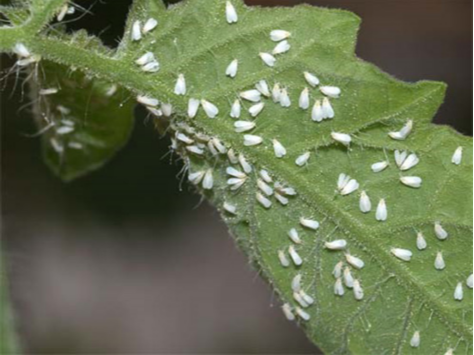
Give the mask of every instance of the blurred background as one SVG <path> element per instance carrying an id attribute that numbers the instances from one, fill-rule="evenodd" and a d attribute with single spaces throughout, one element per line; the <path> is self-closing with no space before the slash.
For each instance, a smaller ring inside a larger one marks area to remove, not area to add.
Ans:
<path id="1" fill-rule="evenodd" d="M 168 141 L 160 138 L 144 120 L 143 112 L 138 109 L 135 129 L 128 146 L 100 171 L 68 184 L 62 183 L 51 174 L 41 160 L 38 139 L 25 137 L 35 130 L 27 110 L 18 110 L 23 104 L 10 79 L 1 94 L 1 199 L 3 210 L 2 240 L 5 247 L 17 326 L 25 352 L 37 354 L 131 353 L 248 354 L 317 354 L 318 350 L 295 324 L 286 321 L 271 290 L 259 277 L 236 247 L 216 212 L 183 184 L 181 189 L 177 175 L 181 167 L 166 157 Z M 449 85 L 446 101 L 435 118 L 435 123 L 451 125 L 464 134 L 472 135 L 472 1 L 448 0 L 384 0 L 313 0 L 305 3 L 349 10 L 363 18 L 356 54 L 402 80 L 413 81 L 428 79 L 444 81 Z M 114 47 L 120 37 L 130 0 L 103 0 L 94 2 L 93 13 L 70 25 L 71 29 L 86 28 L 103 39 L 106 44 Z M 292 6 L 304 1 L 247 1 L 247 5 Z M 2 57 L 3 69 L 12 63 L 7 57 Z M 87 8 L 91 1 L 78 1 Z"/>

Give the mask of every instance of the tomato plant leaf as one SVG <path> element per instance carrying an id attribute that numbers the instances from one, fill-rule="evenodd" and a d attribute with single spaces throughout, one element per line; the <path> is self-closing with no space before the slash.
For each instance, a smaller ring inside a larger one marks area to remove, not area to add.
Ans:
<path id="1" fill-rule="evenodd" d="M 290 8 L 268 8 L 248 7 L 241 1 L 203 0 L 188 0 L 167 8 L 154 0 L 134 1 L 121 44 L 115 53 L 108 53 L 75 44 L 69 39 L 42 33 L 38 35 L 20 33 L 16 39 L 47 60 L 58 62 L 127 89 L 149 108 L 174 112 L 170 118 L 156 110 L 158 120 L 168 125 L 173 139 L 172 149 L 182 157 L 196 188 L 218 208 L 240 246 L 284 301 L 288 317 L 295 317 L 310 338 L 327 353 L 338 354 L 425 353 L 444 353 L 453 348 L 457 354 L 472 351 L 472 291 L 466 279 L 472 274 L 472 141 L 447 127 L 435 126 L 430 123 L 443 100 L 446 85 L 436 82 L 403 83 L 354 56 L 354 49 L 360 20 L 352 13 L 303 5 Z M 259 106 L 242 98 L 241 92 L 255 89 L 256 84 L 262 93 L 258 99 Z M 0 29 L 0 49 L 11 50 L 11 43 Z M 150 18 L 157 20 L 157 26 L 145 33 L 142 28 Z M 278 103 L 268 94 L 263 79 L 271 92 L 278 83 Z M 241 108 L 239 123 L 229 115 L 238 116 L 232 105 L 237 101 Z M 238 68 L 234 78 L 231 74 L 230 63 L 238 59 Z M 189 102 L 197 106 L 196 115 L 189 113 Z M 456 156 L 462 149 L 462 159 L 458 162 Z M 371 199 L 369 209 L 364 193 Z M 304 76 L 307 71 L 318 78 Z"/>

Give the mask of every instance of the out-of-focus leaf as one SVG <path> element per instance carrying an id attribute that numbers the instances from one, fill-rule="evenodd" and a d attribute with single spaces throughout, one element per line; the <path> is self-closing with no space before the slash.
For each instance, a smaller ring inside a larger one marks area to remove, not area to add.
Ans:
<path id="1" fill-rule="evenodd" d="M 43 60 L 36 72 L 37 80 L 30 80 L 32 87 L 31 97 L 35 102 L 35 114 L 41 134 L 44 159 L 53 172 L 66 181 L 76 178 L 100 167 L 107 161 L 127 142 L 133 126 L 133 111 L 134 102 L 130 100 L 126 93 L 115 85 L 100 80 L 85 76 L 82 72 L 68 69 L 64 66 Z M 56 90 L 56 93 L 48 94 L 48 90 Z"/>

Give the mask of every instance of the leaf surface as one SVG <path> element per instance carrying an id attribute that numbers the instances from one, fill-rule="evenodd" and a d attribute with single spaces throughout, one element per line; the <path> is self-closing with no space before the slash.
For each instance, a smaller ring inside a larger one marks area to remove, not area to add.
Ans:
<path id="1" fill-rule="evenodd" d="M 41 135 L 43 156 L 50 169 L 63 180 L 68 181 L 83 175 L 102 166 L 106 162 L 127 142 L 133 127 L 133 107 L 135 103 L 129 99 L 129 95 L 115 84 L 95 78 L 89 77 L 83 73 L 52 62 L 42 61 L 41 68 L 41 74 L 36 73 L 38 79 L 30 81 L 31 95 L 35 107 L 34 111 Z M 57 89 L 57 93 L 44 95 L 40 92 L 51 89 Z"/>

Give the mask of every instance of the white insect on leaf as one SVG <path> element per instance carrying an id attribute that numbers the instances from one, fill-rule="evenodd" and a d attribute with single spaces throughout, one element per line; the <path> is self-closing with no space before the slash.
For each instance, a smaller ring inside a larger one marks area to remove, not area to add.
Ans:
<path id="1" fill-rule="evenodd" d="M 246 134 L 245 136 L 244 134 L 244 146 L 255 146 L 260 144 L 263 142 L 263 138 L 259 136 L 255 135 Z"/>
<path id="2" fill-rule="evenodd" d="M 237 23 L 238 19 L 238 16 L 235 8 L 231 2 L 232 1 L 227 1 L 226 4 L 226 19 L 229 24 L 236 23 Z"/>
<path id="3" fill-rule="evenodd" d="M 420 333 L 419 331 L 415 331 L 410 341 L 410 346 L 416 348 L 418 348 L 420 345 Z"/>
<path id="4" fill-rule="evenodd" d="M 251 106 L 248 111 L 252 117 L 256 117 L 257 116 L 261 113 L 265 106 L 265 103 L 263 102 L 259 102 L 261 103 L 257 103 Z"/>
<path id="5" fill-rule="evenodd" d="M 463 286 L 462 282 L 458 282 L 455 288 L 454 295 L 454 299 L 460 301 L 462 301 L 463 297 Z"/>
<path id="6" fill-rule="evenodd" d="M 437 252 L 434 265 L 436 270 L 443 270 L 446 266 L 442 253 L 443 252 Z"/>
<path id="7" fill-rule="evenodd" d="M 332 139 L 344 145 L 348 146 L 351 142 L 351 136 L 348 134 L 337 132 L 332 132 L 331 135 Z"/>
<path id="8" fill-rule="evenodd" d="M 230 166 L 226 168 L 226 173 L 231 176 L 238 178 L 242 178 L 243 179 L 247 178 L 247 176 L 245 173 L 238 170 L 233 167 L 230 167 Z"/>
<path id="9" fill-rule="evenodd" d="M 237 212 L 237 208 L 236 206 L 231 204 L 227 202 L 224 202 L 223 207 L 225 211 L 231 214 L 235 215 Z"/>
<path id="10" fill-rule="evenodd" d="M 319 79 L 313 74 L 309 72 L 305 71 L 303 74 L 305 79 L 310 86 L 315 87 L 320 83 Z"/>
<path id="11" fill-rule="evenodd" d="M 275 197 L 279 203 L 283 205 L 287 205 L 289 202 L 288 198 L 285 198 L 287 197 L 281 195 L 280 193 L 276 192 L 275 195 Z"/>
<path id="12" fill-rule="evenodd" d="M 426 239 L 425 239 L 424 235 L 420 232 L 417 233 L 416 245 L 418 250 L 422 250 L 426 249 L 427 245 Z"/>
<path id="13" fill-rule="evenodd" d="M 215 137 L 210 140 L 210 141 L 214 146 L 219 153 L 221 154 L 225 154 L 227 153 L 227 149 L 225 145 L 218 139 Z"/>
<path id="14" fill-rule="evenodd" d="M 201 104 L 206 114 L 209 118 L 214 118 L 218 115 L 219 111 L 217 107 L 217 106 L 206 100 L 202 99 L 201 102 Z"/>
<path id="15" fill-rule="evenodd" d="M 188 175 L 188 179 L 192 184 L 197 185 L 201 182 L 204 177 L 205 173 L 205 171 L 196 171 L 198 172 L 191 173 Z"/>
<path id="16" fill-rule="evenodd" d="M 204 154 L 204 150 L 199 147 L 195 145 L 190 145 L 192 146 L 186 146 L 186 150 L 190 152 L 198 155 L 202 155 Z"/>
<path id="17" fill-rule="evenodd" d="M 275 103 L 281 102 L 280 101 L 281 93 L 281 89 L 279 83 L 275 83 L 272 89 L 272 98 Z"/>
<path id="18" fill-rule="evenodd" d="M 291 35 L 291 33 L 287 31 L 283 30 L 272 30 L 270 33 L 270 38 L 271 40 L 276 42 L 281 41 L 290 37 Z"/>
<path id="19" fill-rule="evenodd" d="M 300 108 L 305 110 L 309 108 L 309 92 L 308 88 L 304 88 L 301 93 L 299 99 L 299 106 Z"/>
<path id="20" fill-rule="evenodd" d="M 330 250 L 342 250 L 346 248 L 347 244 L 346 240 L 342 239 L 338 239 L 340 240 L 329 241 L 331 242 L 325 242 L 325 247 Z"/>
<path id="21" fill-rule="evenodd" d="M 225 74 L 230 77 L 233 78 L 237 75 L 238 69 L 238 61 L 237 59 L 233 59 L 226 69 Z"/>
<path id="22" fill-rule="evenodd" d="M 244 155 L 240 154 L 239 155 L 238 157 L 239 163 L 244 171 L 244 172 L 248 174 L 252 172 L 252 166 L 249 164 Z"/>
<path id="23" fill-rule="evenodd" d="M 153 73 L 159 71 L 160 67 L 160 65 L 158 61 L 154 60 L 146 64 L 141 67 L 142 71 L 150 73 Z"/>
<path id="24" fill-rule="evenodd" d="M 200 101 L 198 99 L 190 98 L 188 102 L 188 108 L 187 113 L 189 118 L 194 118 L 196 115 L 198 111 L 200 105 Z"/>
<path id="25" fill-rule="evenodd" d="M 241 114 L 241 105 L 239 100 L 237 98 L 232 105 L 231 108 L 230 116 L 233 118 L 239 118 Z"/>
<path id="26" fill-rule="evenodd" d="M 342 274 L 342 270 L 343 266 L 344 265 L 342 261 L 339 261 L 334 267 L 332 273 L 335 278 L 340 278 Z"/>
<path id="27" fill-rule="evenodd" d="M 277 191 L 284 195 L 293 196 L 294 196 L 297 194 L 295 189 L 291 187 L 286 187 L 281 184 L 282 183 L 276 182 L 274 186 Z"/>
<path id="28" fill-rule="evenodd" d="M 293 278 L 291 284 L 291 289 L 295 292 L 299 292 L 301 289 L 301 285 L 302 275 L 298 273 Z"/>
<path id="29" fill-rule="evenodd" d="M 136 99 L 137 99 L 138 102 L 146 106 L 155 107 L 159 105 L 159 100 L 151 97 L 142 95 L 138 95 Z"/>
<path id="30" fill-rule="evenodd" d="M 370 198 L 369 197 L 365 191 L 362 191 L 360 197 L 359 203 L 359 207 L 361 212 L 366 213 L 370 212 L 372 207 L 371 204 Z"/>
<path id="31" fill-rule="evenodd" d="M 410 261 L 413 254 L 410 250 L 399 248 L 392 248 L 391 251 L 392 254 L 399 259 L 405 261 Z"/>
<path id="32" fill-rule="evenodd" d="M 392 139 L 397 140 L 405 140 L 411 132 L 413 127 L 413 122 L 412 120 L 408 120 L 406 124 L 400 129 L 400 131 L 393 132 L 389 132 L 388 134 Z"/>
<path id="33" fill-rule="evenodd" d="M 138 65 L 143 66 L 151 62 L 155 61 L 155 58 L 153 53 L 148 51 L 136 60 L 135 63 Z"/>
<path id="34" fill-rule="evenodd" d="M 346 260 L 349 264 L 357 269 L 361 269 L 364 267 L 365 263 L 359 258 L 347 253 L 345 256 Z"/>
<path id="35" fill-rule="evenodd" d="M 287 152 L 285 148 L 278 140 L 274 139 L 272 141 L 275 155 L 277 158 L 281 158 L 285 156 Z"/>
<path id="36" fill-rule="evenodd" d="M 353 288 L 354 298 L 357 300 L 362 300 L 364 296 L 364 293 L 359 280 L 355 279 L 353 282 Z"/>
<path id="37" fill-rule="evenodd" d="M 238 164 L 239 162 L 239 161 L 236 155 L 235 156 L 235 152 L 232 148 L 228 150 L 227 155 L 229 161 L 233 164 Z"/>
<path id="38" fill-rule="evenodd" d="M 176 139 L 186 144 L 190 144 L 194 143 L 194 140 L 189 137 L 185 134 L 181 132 L 177 132 L 176 135 Z"/>
<path id="39" fill-rule="evenodd" d="M 248 101 L 253 102 L 259 102 L 261 99 L 261 94 L 258 90 L 254 89 L 252 89 L 240 93 L 240 97 Z"/>
<path id="40" fill-rule="evenodd" d="M 131 40 L 133 41 L 137 41 L 141 40 L 142 36 L 141 29 L 141 22 L 138 20 L 137 20 L 133 22 L 131 32 Z"/>
<path id="41" fill-rule="evenodd" d="M 301 217 L 299 221 L 302 226 L 309 229 L 313 230 L 317 230 L 318 229 L 320 224 L 319 223 L 318 221 Z"/>
<path id="42" fill-rule="evenodd" d="M 343 196 L 347 195 L 355 191 L 359 188 L 359 183 L 354 179 L 353 179 L 348 175 L 341 173 L 338 178 L 337 184 L 337 188 L 340 194 Z"/>
<path id="43" fill-rule="evenodd" d="M 271 95 L 269 87 L 266 81 L 264 80 L 260 80 L 255 86 L 258 91 L 263 95 L 267 97 L 270 97 Z"/>
<path id="44" fill-rule="evenodd" d="M 227 185 L 229 185 L 230 189 L 233 191 L 237 190 L 246 182 L 246 178 L 231 178 L 227 180 Z"/>
<path id="45" fill-rule="evenodd" d="M 473 274 L 471 273 L 466 280 L 466 285 L 470 288 L 472 289 L 473 287 L 473 282 L 474 282 L 473 278 Z"/>
<path id="46" fill-rule="evenodd" d="M 434 229 L 436 237 L 440 240 L 444 240 L 448 238 L 449 234 L 448 233 L 442 226 L 440 223 L 441 222 L 435 222 Z"/>
<path id="47" fill-rule="evenodd" d="M 255 122 L 249 121 L 239 121 L 241 120 L 234 122 L 235 132 L 240 133 L 249 131 L 255 128 L 256 125 Z"/>
<path id="48" fill-rule="evenodd" d="M 264 52 L 260 52 L 259 55 L 262 60 L 267 66 L 272 67 L 275 65 L 276 61 L 276 59 L 272 54 Z"/>
<path id="49" fill-rule="evenodd" d="M 281 265 L 286 268 L 287 267 L 289 267 L 290 263 L 290 262 L 286 256 L 285 252 L 281 250 L 279 250 L 278 253 L 278 257 Z"/>
<path id="50" fill-rule="evenodd" d="M 185 95 L 186 93 L 186 83 L 185 78 L 183 74 L 179 74 L 175 85 L 174 92 L 177 95 Z"/>
<path id="51" fill-rule="evenodd" d="M 305 165 L 306 165 L 309 160 L 311 154 L 309 153 L 311 152 L 305 152 L 296 158 L 295 163 L 296 165 L 301 167 Z"/>
<path id="52" fill-rule="evenodd" d="M 417 155 L 413 153 L 409 155 L 408 155 L 406 159 L 399 165 L 399 169 L 403 171 L 405 171 L 410 169 L 419 163 L 419 159 Z"/>
<path id="53" fill-rule="evenodd" d="M 354 283 L 354 279 L 352 275 L 351 271 L 349 267 L 345 267 L 343 273 L 344 284 L 349 288 L 353 288 Z"/>
<path id="54" fill-rule="evenodd" d="M 462 160 L 462 157 L 463 149 L 460 145 L 459 147 L 457 147 L 452 157 L 451 162 L 456 165 L 460 165 Z"/>
<path id="55" fill-rule="evenodd" d="M 218 156 L 219 154 L 219 153 L 211 140 L 210 139 L 207 143 L 207 146 L 209 150 L 213 156 Z"/>
<path id="56" fill-rule="evenodd" d="M 269 174 L 266 170 L 263 169 L 259 171 L 259 175 L 264 181 L 268 183 L 272 183 L 273 181 L 273 180 Z"/>
<path id="57" fill-rule="evenodd" d="M 273 194 L 273 190 L 266 182 L 261 179 L 258 179 L 257 182 L 257 186 L 265 195 L 270 196 Z"/>
<path id="58" fill-rule="evenodd" d="M 400 176 L 400 181 L 405 185 L 409 187 L 416 188 L 420 188 L 422 184 L 422 180 L 420 177 L 416 176 L 402 176 L 401 178 Z"/>
<path id="59" fill-rule="evenodd" d="M 314 302 L 314 298 L 309 295 L 303 290 L 302 289 L 299 293 L 304 301 L 309 305 L 312 305 Z"/>
<path id="60" fill-rule="evenodd" d="M 340 96 L 341 92 L 340 88 L 333 86 L 321 86 L 320 89 L 321 92 L 328 97 L 337 98 Z"/>
<path id="61" fill-rule="evenodd" d="M 288 249 L 289 254 L 293 262 L 296 266 L 301 266 L 303 262 L 302 258 L 300 256 L 294 247 L 294 246 L 290 245 Z"/>
<path id="62" fill-rule="evenodd" d="M 292 228 L 288 233 L 289 238 L 296 244 L 301 244 L 302 242 L 300 238 L 298 233 L 295 228 Z"/>
<path id="63" fill-rule="evenodd" d="M 282 54 L 290 50 L 291 46 L 287 40 L 283 40 L 276 45 L 272 52 L 273 56 L 274 55 Z"/>
<path id="64" fill-rule="evenodd" d="M 162 103 L 161 105 L 161 109 L 165 117 L 169 117 L 171 116 L 173 112 L 173 108 L 172 104 L 168 103 Z"/>
<path id="65" fill-rule="evenodd" d="M 282 306 L 282 310 L 287 320 L 292 321 L 294 321 L 295 320 L 295 316 L 290 305 L 291 304 L 286 303 Z"/>
<path id="66" fill-rule="evenodd" d="M 375 173 L 376 173 L 380 172 L 384 170 L 388 167 L 389 163 L 388 161 L 380 161 L 382 162 L 378 162 L 371 165 L 371 170 Z"/>
<path id="67" fill-rule="evenodd" d="M 334 286 L 334 294 L 338 296 L 343 296 L 345 292 L 344 289 L 341 278 L 340 277 L 336 279 Z"/>
<path id="68" fill-rule="evenodd" d="M 260 193 L 256 193 L 256 198 L 259 203 L 265 208 L 267 209 L 271 207 L 272 203 L 269 199 Z M 290 255 L 291 257 L 291 252 Z"/>
<path id="69" fill-rule="evenodd" d="M 386 221 L 387 219 L 388 213 L 386 204 L 385 199 L 384 200 L 383 198 L 379 200 L 376 211 L 376 216 L 375 216 L 377 221 Z"/>
<path id="70" fill-rule="evenodd" d="M 305 321 L 309 321 L 310 319 L 310 315 L 305 311 L 299 307 L 296 307 L 296 313 L 301 319 Z"/>
<path id="71" fill-rule="evenodd" d="M 311 116 L 312 120 L 316 122 L 322 122 L 325 116 L 321 105 L 321 101 L 320 100 L 316 100 L 313 106 Z"/>
<path id="72" fill-rule="evenodd" d="M 142 32 L 143 34 L 147 34 L 148 33 L 157 27 L 158 23 L 158 21 L 157 20 L 153 18 L 149 18 L 145 23 L 143 27 Z"/>
<path id="73" fill-rule="evenodd" d="M 279 102 L 282 107 L 290 107 L 291 105 L 291 100 L 289 96 L 286 88 L 282 88 L 280 92 Z"/>
<path id="74" fill-rule="evenodd" d="M 405 160 L 408 154 L 407 151 L 403 151 L 395 150 L 394 155 L 397 166 L 400 168 L 403 163 Z"/>
<path id="75" fill-rule="evenodd" d="M 14 47 L 13 48 L 13 52 L 20 57 L 25 58 L 27 58 L 31 56 L 31 53 L 23 43 L 16 43 Z"/>
<path id="76" fill-rule="evenodd" d="M 334 118 L 335 114 L 334 110 L 328 98 L 324 97 L 326 98 L 323 98 L 322 107 L 321 105 L 322 112 L 324 119 L 330 119 Z"/>

